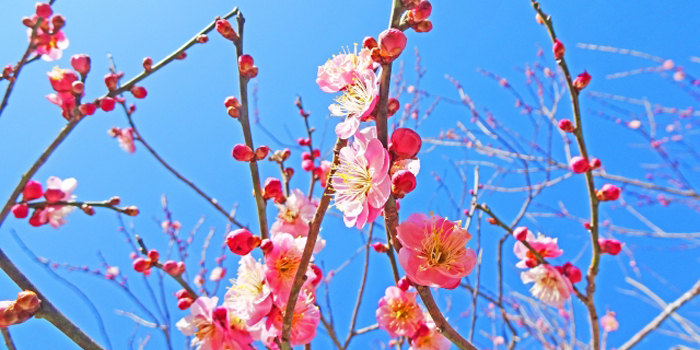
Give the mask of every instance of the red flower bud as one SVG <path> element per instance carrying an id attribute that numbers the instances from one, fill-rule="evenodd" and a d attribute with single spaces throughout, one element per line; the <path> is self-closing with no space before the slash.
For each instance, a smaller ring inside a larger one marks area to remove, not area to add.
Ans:
<path id="1" fill-rule="evenodd" d="M 192 305 L 193 301 L 191 298 L 184 298 L 178 300 L 177 305 L 178 309 L 182 310 L 186 310 L 187 309 Z"/>
<path id="2" fill-rule="evenodd" d="M 205 34 L 199 34 L 197 38 L 198 43 L 199 43 L 203 44 L 208 42 L 209 40 L 207 35 Z"/>
<path id="3" fill-rule="evenodd" d="M 190 298 L 192 297 L 186 289 L 180 289 L 182 290 L 178 290 L 174 295 L 178 300 L 181 299 Z"/>
<path id="4" fill-rule="evenodd" d="M 240 116 L 240 112 L 238 108 L 236 107 L 228 107 L 227 109 L 227 113 L 233 118 L 237 118 Z"/>
<path id="5" fill-rule="evenodd" d="M 255 156 L 256 160 L 264 160 L 267 156 L 270 150 L 268 146 L 263 145 L 259 147 L 258 147 L 255 152 Z"/>
<path id="6" fill-rule="evenodd" d="M 598 242 L 600 247 L 601 253 L 602 254 L 618 255 L 620 253 L 621 249 L 621 243 L 617 240 L 613 239 L 599 238 Z"/>
<path id="7" fill-rule="evenodd" d="M 314 264 L 312 264 L 308 267 L 313 270 L 315 277 L 310 282 L 312 286 L 316 287 L 322 281 L 323 277 L 323 273 L 321 269 L 321 268 Z"/>
<path id="8" fill-rule="evenodd" d="M 43 208 L 36 208 L 32 214 L 32 215 L 29 220 L 29 224 L 34 227 L 39 227 L 47 223 L 42 217 Z"/>
<path id="9" fill-rule="evenodd" d="M 431 21 L 427 19 L 424 20 L 419 22 L 412 25 L 413 30 L 418 33 L 429 32 L 432 30 L 433 26 Z"/>
<path id="10" fill-rule="evenodd" d="M 240 105 L 239 102 L 237 98 L 233 96 L 229 96 L 225 99 L 224 104 L 224 106 L 228 108 L 231 107 L 237 108 L 241 106 Z"/>
<path id="11" fill-rule="evenodd" d="M 140 213 L 139 209 L 135 206 L 130 206 L 123 209 L 123 213 L 126 215 L 131 216 L 133 217 L 138 215 Z"/>
<path id="12" fill-rule="evenodd" d="M 422 141 L 419 135 L 414 131 L 408 128 L 399 128 L 392 134 L 391 139 L 390 151 L 400 159 L 407 159 L 415 157 L 421 149 Z"/>
<path id="13" fill-rule="evenodd" d="M 100 107 L 103 111 L 108 112 L 114 110 L 116 102 L 114 98 L 110 97 L 106 97 L 100 100 Z"/>
<path id="14" fill-rule="evenodd" d="M 159 252 L 157 251 L 158 250 L 152 249 L 147 252 L 147 254 L 148 258 L 153 262 L 157 262 L 159 258 Z"/>
<path id="15" fill-rule="evenodd" d="M 138 99 L 142 99 L 146 97 L 147 95 L 147 91 L 144 87 L 138 86 L 133 86 L 130 91 L 134 97 Z"/>
<path id="16" fill-rule="evenodd" d="M 384 58 L 391 62 L 401 54 L 405 47 L 407 42 L 407 38 L 403 32 L 397 29 L 392 28 L 386 30 L 382 32 L 379 36 L 378 44 L 380 49 L 380 55 Z"/>
<path id="17" fill-rule="evenodd" d="M 422 0 L 416 7 L 411 10 L 411 12 L 413 20 L 417 21 L 418 22 L 422 21 L 426 19 L 430 16 L 432 10 L 432 6 L 430 2 L 426 0 Z"/>
<path id="18" fill-rule="evenodd" d="M 399 198 L 403 198 L 407 194 L 413 191 L 416 187 L 416 178 L 414 174 L 407 170 L 398 170 L 392 177 L 392 192 Z"/>
<path id="19" fill-rule="evenodd" d="M 225 38 L 229 40 L 233 41 L 237 40 L 238 37 L 236 33 L 231 25 L 228 21 L 224 19 L 221 19 L 216 22 L 216 30 Z"/>
<path id="20" fill-rule="evenodd" d="M 600 159 L 596 158 L 593 158 L 590 162 L 590 168 L 591 170 L 595 170 L 601 167 L 602 163 Z"/>
<path id="21" fill-rule="evenodd" d="M 135 271 L 141 273 L 146 271 L 150 269 L 151 267 L 151 260 L 147 259 L 141 257 L 136 259 L 135 259 L 132 264 L 133 267 Z"/>
<path id="22" fill-rule="evenodd" d="M 372 244 L 372 246 L 377 253 L 387 253 L 388 251 L 388 247 L 384 244 L 380 242 L 376 242 Z"/>
<path id="23" fill-rule="evenodd" d="M 43 197 L 43 191 L 41 183 L 33 180 L 29 180 L 26 184 L 23 190 L 23 201 L 29 201 Z"/>
<path id="24" fill-rule="evenodd" d="M 121 200 L 119 196 L 114 196 L 110 198 L 108 202 L 109 205 L 116 206 L 120 204 L 121 202 Z"/>
<path id="25" fill-rule="evenodd" d="M 236 144 L 233 149 L 232 154 L 234 159 L 238 161 L 251 161 L 255 158 L 255 154 L 251 148 L 244 144 Z"/>
<path id="26" fill-rule="evenodd" d="M 605 184 L 601 189 L 596 192 L 596 197 L 601 201 L 613 201 L 618 199 L 621 191 L 619 187 L 611 184 Z"/>
<path id="27" fill-rule="evenodd" d="M 287 180 L 291 179 L 294 174 L 294 169 L 290 167 L 284 169 L 285 175 L 287 179 Z"/>
<path id="28" fill-rule="evenodd" d="M 312 171 L 314 168 L 314 164 L 313 160 L 309 159 L 307 159 L 302 161 L 302 169 L 306 171 Z"/>
<path id="29" fill-rule="evenodd" d="M 142 63 L 144 70 L 148 72 L 152 70 L 153 61 L 152 60 L 150 57 L 145 57 L 142 62 Z"/>
<path id="30" fill-rule="evenodd" d="M 187 56 L 187 54 L 184 50 L 183 52 L 181 52 L 174 58 L 178 60 L 184 60 Z"/>
<path id="31" fill-rule="evenodd" d="M 23 203 L 20 203 L 18 204 L 13 205 L 11 210 L 14 216 L 19 219 L 27 218 L 29 209 L 27 205 Z"/>
<path id="32" fill-rule="evenodd" d="M 561 269 L 561 273 L 568 278 L 571 282 L 572 283 L 577 283 L 581 281 L 582 279 L 582 274 L 579 268 L 575 266 L 568 262 L 561 267 L 561 268 L 557 267 L 557 269 Z"/>
<path id="33" fill-rule="evenodd" d="M 591 76 L 585 71 L 584 72 L 577 76 L 577 78 L 572 83 L 574 87 L 578 90 L 582 90 L 589 84 L 591 80 Z"/>
<path id="34" fill-rule="evenodd" d="M 266 239 L 261 241 L 260 246 L 261 249 L 264 255 L 270 252 L 273 248 L 273 242 L 268 239 Z"/>
<path id="35" fill-rule="evenodd" d="M 527 227 L 521 226 L 522 227 L 518 227 L 513 231 L 513 235 L 516 240 L 520 241 L 524 241 L 527 239 L 528 231 Z"/>
<path id="36" fill-rule="evenodd" d="M 403 276 L 397 283 L 397 286 L 404 291 L 407 291 L 411 286 L 412 285 L 410 280 L 409 280 L 407 276 Z"/>
<path id="37" fill-rule="evenodd" d="M 65 18 L 61 15 L 57 14 L 52 18 L 51 23 L 53 27 L 53 31 L 56 32 L 63 28 L 65 25 Z"/>
<path id="38" fill-rule="evenodd" d="M 311 142 L 310 138 L 299 138 L 298 137 L 297 142 L 300 146 L 308 146 L 312 143 Z"/>
<path id="39" fill-rule="evenodd" d="M 389 117 L 394 115 L 400 108 L 400 104 L 398 100 L 394 98 L 389 98 L 388 103 L 388 115 Z"/>
<path id="40" fill-rule="evenodd" d="M 378 46 L 377 41 L 371 36 L 367 36 L 363 39 L 363 43 L 362 44 L 363 48 L 371 49 L 379 47 Z"/>
<path id="41" fill-rule="evenodd" d="M 164 263 L 163 264 L 163 270 L 170 275 L 175 276 L 180 275 L 180 270 L 177 262 L 172 260 L 169 260 Z M 180 299 L 180 297 L 177 298 Z"/>
<path id="42" fill-rule="evenodd" d="M 246 229 L 238 229 L 233 231 L 232 231 L 226 236 L 225 241 L 229 247 L 232 253 L 243 256 L 249 253 L 255 248 L 260 245 L 260 240 L 258 236 L 253 236 L 251 232 Z"/>
<path id="43" fill-rule="evenodd" d="M 91 216 L 95 214 L 95 210 L 94 210 L 93 206 L 86 204 L 82 204 L 81 207 L 80 207 L 83 212 L 88 215 Z"/>
<path id="44" fill-rule="evenodd" d="M 72 84 L 72 89 L 71 89 L 74 94 L 82 95 L 82 94 L 84 91 L 84 83 L 81 81 L 74 81 Z"/>
<path id="45" fill-rule="evenodd" d="M 570 133 L 574 132 L 575 129 L 572 122 L 570 120 L 566 119 L 561 119 L 558 124 L 558 126 L 561 130 L 565 132 Z"/>
<path id="46" fill-rule="evenodd" d="M 49 203 L 55 203 L 60 201 L 65 195 L 65 193 L 59 189 L 47 189 L 44 193 L 45 200 Z"/>
<path id="47" fill-rule="evenodd" d="M 46 3 L 36 3 L 36 15 L 41 18 L 45 20 L 49 18 L 53 13 L 52 9 L 50 4 Z"/>
<path id="48" fill-rule="evenodd" d="M 263 190 L 263 197 L 266 199 L 274 199 L 284 197 L 281 181 L 276 178 L 270 177 L 266 179 Z"/>
<path id="49" fill-rule="evenodd" d="M 87 75 L 91 68 L 91 59 L 89 55 L 83 54 L 77 54 L 72 56 L 70 61 L 72 68 L 83 76 Z"/>
<path id="50" fill-rule="evenodd" d="M 570 169 L 575 173 L 584 173 L 590 170 L 590 165 L 587 159 L 579 156 L 575 156 L 577 157 L 572 157 L 569 163 Z"/>
<path id="51" fill-rule="evenodd" d="M 105 75 L 104 80 L 106 86 L 110 91 L 115 90 L 117 89 L 118 79 L 118 78 L 117 74 L 113 73 L 109 73 Z"/>
<path id="52" fill-rule="evenodd" d="M 95 112 L 97 108 L 93 103 L 87 103 L 85 104 L 81 104 L 79 107 L 79 112 L 85 116 L 93 115 Z"/>
<path id="53" fill-rule="evenodd" d="M 562 59 L 564 55 L 565 51 L 565 48 L 563 44 L 558 40 L 557 39 L 553 46 L 553 50 L 554 56 L 556 59 Z"/>

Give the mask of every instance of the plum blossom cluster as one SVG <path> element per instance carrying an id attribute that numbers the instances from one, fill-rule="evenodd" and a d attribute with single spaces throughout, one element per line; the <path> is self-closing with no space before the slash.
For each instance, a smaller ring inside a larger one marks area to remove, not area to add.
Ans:
<path id="1" fill-rule="evenodd" d="M 50 4 L 46 3 L 36 3 L 36 11 L 34 15 L 30 17 L 24 17 L 21 22 L 28 27 L 27 32 L 30 43 L 34 48 L 33 54 L 40 56 L 44 61 L 54 61 L 62 58 L 62 51 L 68 47 L 69 42 L 62 30 L 65 25 L 65 18 L 59 14 L 54 14 Z M 36 32 L 32 30 L 37 25 Z"/>
<path id="2" fill-rule="evenodd" d="M 376 313 L 377 322 L 380 328 L 384 330 L 393 338 L 404 337 L 408 337 L 411 345 L 409 350 L 446 350 L 450 349 L 451 343 L 445 336 L 438 332 L 435 324 L 429 314 L 423 311 L 416 300 L 416 293 L 409 291 L 410 283 L 405 283 L 405 278 L 400 281 L 399 286 L 391 286 L 386 289 L 385 294 L 379 301 Z"/>
<path id="3" fill-rule="evenodd" d="M 117 127 L 113 127 L 107 132 L 110 136 L 117 139 L 121 148 L 128 153 L 133 154 L 136 150 L 134 139 L 134 132 L 132 128 L 124 128 L 124 129 Z"/>
<path id="4" fill-rule="evenodd" d="M 30 208 L 34 209 L 29 221 L 30 226 L 38 227 L 49 223 L 53 228 L 58 228 L 66 223 L 65 217 L 73 211 L 76 207 L 64 203 L 74 200 L 75 196 L 72 194 L 77 186 L 77 181 L 73 178 L 62 180 L 58 177 L 52 176 L 47 181 L 45 192 L 40 182 L 32 180 L 28 181 L 24 188 L 22 193 L 23 197 L 21 202 L 16 204 L 12 208 L 12 212 L 16 218 L 22 219 L 27 217 Z M 45 201 L 32 202 L 43 197 Z"/>

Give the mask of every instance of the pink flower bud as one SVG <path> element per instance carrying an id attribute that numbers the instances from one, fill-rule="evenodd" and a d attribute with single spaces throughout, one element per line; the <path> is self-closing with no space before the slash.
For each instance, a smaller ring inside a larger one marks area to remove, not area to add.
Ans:
<path id="1" fill-rule="evenodd" d="M 574 132 L 575 129 L 572 122 L 570 120 L 566 119 L 561 119 L 558 124 L 558 126 L 561 130 L 565 132 L 570 133 Z"/>
<path id="2" fill-rule="evenodd" d="M 281 181 L 276 178 L 270 177 L 266 179 L 263 190 L 263 197 L 266 199 L 276 199 L 284 196 Z"/>
<path id="3" fill-rule="evenodd" d="M 238 161 L 251 161 L 255 158 L 255 154 L 251 148 L 244 144 L 238 144 L 236 145 L 235 145 L 232 152 L 233 158 L 237 160 Z"/>
<path id="4" fill-rule="evenodd" d="M 380 55 L 385 58 L 389 59 L 389 62 L 396 58 L 401 54 L 405 47 L 407 43 L 407 39 L 404 33 L 397 29 L 392 28 L 386 30 L 382 32 L 379 36 L 378 44 L 380 49 Z"/>
<path id="5" fill-rule="evenodd" d="M 315 277 L 310 282 L 312 286 L 316 287 L 322 281 L 323 277 L 323 273 L 320 267 L 319 267 L 315 264 L 311 264 L 309 268 L 314 272 Z"/>
<path id="6" fill-rule="evenodd" d="M 564 55 L 565 51 L 565 48 L 563 44 L 558 40 L 557 39 L 553 46 L 553 50 L 554 56 L 556 59 L 562 59 Z"/>
<path id="7" fill-rule="evenodd" d="M 311 171 L 315 168 L 313 160 L 309 159 L 302 161 L 302 169 L 306 171 Z"/>
<path id="8" fill-rule="evenodd" d="M 262 145 L 255 150 L 255 158 L 258 160 L 264 160 L 267 156 L 270 150 L 268 146 Z"/>
<path id="9" fill-rule="evenodd" d="M 72 56 L 70 61 L 72 68 L 83 76 L 87 75 L 91 68 L 91 57 L 86 54 L 77 54 Z"/>
<path id="10" fill-rule="evenodd" d="M 84 91 L 84 83 L 81 81 L 74 81 L 72 84 L 72 92 L 75 94 L 82 95 Z"/>
<path id="11" fill-rule="evenodd" d="M 392 192 L 399 198 L 403 198 L 407 194 L 413 191 L 416 187 L 416 178 L 414 174 L 407 170 L 398 170 L 392 177 Z"/>
<path id="12" fill-rule="evenodd" d="M 142 63 L 144 70 L 148 72 L 152 70 L 153 61 L 152 60 L 150 57 L 145 57 L 142 62 Z"/>
<path id="13" fill-rule="evenodd" d="M 372 244 L 372 246 L 377 253 L 387 253 L 388 251 L 388 247 L 384 244 L 380 242 L 376 242 Z"/>
<path id="14" fill-rule="evenodd" d="M 151 260 L 147 259 L 141 257 L 134 260 L 132 264 L 133 268 L 136 272 L 142 273 L 151 268 Z"/>
<path id="15" fill-rule="evenodd" d="M 398 100 L 394 98 L 389 98 L 388 103 L 388 116 L 393 116 L 400 108 L 400 104 Z"/>
<path id="16" fill-rule="evenodd" d="M 132 217 L 136 216 L 140 213 L 139 209 L 135 206 L 130 206 L 123 209 L 123 213 L 128 216 L 132 216 Z"/>
<path id="17" fill-rule="evenodd" d="M 198 43 L 204 44 L 208 42 L 209 40 L 208 36 L 205 34 L 199 34 L 197 38 Z"/>
<path id="18" fill-rule="evenodd" d="M 178 300 L 177 305 L 178 309 L 182 310 L 186 310 L 187 309 L 192 305 L 193 301 L 191 298 L 184 298 Z"/>
<path id="19" fill-rule="evenodd" d="M 192 297 L 186 289 L 181 289 L 174 293 L 174 295 L 178 300 L 181 299 L 190 298 Z"/>
<path id="20" fill-rule="evenodd" d="M 596 195 L 599 201 L 613 201 L 618 199 L 621 191 L 619 187 L 611 184 L 605 184 L 601 189 L 596 192 Z"/>
<path id="21" fill-rule="evenodd" d="M 601 167 L 602 163 L 601 160 L 597 158 L 593 158 L 590 162 L 590 170 L 595 170 Z"/>
<path id="22" fill-rule="evenodd" d="M 371 36 L 367 36 L 363 39 L 363 43 L 362 44 L 363 48 L 371 49 L 379 47 L 378 46 L 377 41 Z"/>
<path id="23" fill-rule="evenodd" d="M 254 65 L 254 61 L 252 57 L 252 56 L 246 54 L 239 56 L 238 63 L 239 69 L 241 72 L 241 74 L 245 75 Z"/>
<path id="24" fill-rule="evenodd" d="M 411 286 L 412 285 L 410 280 L 409 280 L 407 276 L 404 276 L 398 281 L 397 286 L 404 291 L 407 291 Z"/>
<path id="25" fill-rule="evenodd" d="M 575 266 L 568 262 L 561 267 L 561 271 L 559 271 L 571 281 L 571 283 L 577 283 L 581 281 L 582 279 L 582 274 L 579 268 Z"/>
<path id="26" fill-rule="evenodd" d="M 578 91 L 582 90 L 589 84 L 591 80 L 591 76 L 585 71 L 583 73 L 579 74 L 575 80 L 573 81 L 573 85 Z"/>
<path id="27" fill-rule="evenodd" d="M 273 243 L 271 240 L 267 239 L 261 241 L 260 246 L 261 249 L 264 255 L 270 252 L 273 248 Z"/>
<path id="28" fill-rule="evenodd" d="M 36 293 L 32 291 L 23 291 L 19 292 L 17 298 L 15 302 L 15 306 L 19 309 L 28 313 L 33 314 L 39 309 L 41 302 Z"/>
<path id="29" fill-rule="evenodd" d="M 232 253 L 243 256 L 247 254 L 255 248 L 260 245 L 260 240 L 257 236 L 253 236 L 251 232 L 246 229 L 238 229 L 233 231 L 232 231 L 226 236 L 225 241 L 229 247 Z"/>
<path id="30" fill-rule="evenodd" d="M 236 107 L 228 107 L 227 109 L 227 113 L 233 118 L 237 118 L 240 116 L 240 112 L 238 108 Z"/>
<path id="31" fill-rule="evenodd" d="M 47 73 L 49 77 L 50 83 L 53 89 L 57 92 L 71 92 L 73 82 L 77 81 L 78 77 L 76 73 L 71 70 L 67 69 L 54 68 L 52 71 Z"/>
<path id="32" fill-rule="evenodd" d="M 15 218 L 22 219 L 27 217 L 29 209 L 27 205 L 23 203 L 21 203 L 13 205 L 11 210 Z"/>
<path id="33" fill-rule="evenodd" d="M 229 96 L 225 99 L 224 104 L 224 106 L 228 108 L 231 107 L 237 108 L 241 106 L 240 105 L 239 102 L 237 98 L 233 96 Z"/>
<path id="34" fill-rule="evenodd" d="M 84 115 L 85 116 L 93 115 L 95 112 L 97 107 L 92 103 L 86 103 L 80 105 L 79 108 L 80 113 Z"/>
<path id="35" fill-rule="evenodd" d="M 411 26 L 414 30 L 415 32 L 420 33 L 430 32 L 431 31 L 433 27 L 432 23 L 428 18 L 424 20 L 416 23 Z"/>
<path id="36" fill-rule="evenodd" d="M 225 38 L 229 40 L 233 41 L 237 40 L 238 37 L 236 33 L 231 25 L 228 21 L 224 19 L 221 19 L 216 22 L 216 30 Z"/>
<path id="37" fill-rule="evenodd" d="M 288 167 L 284 169 L 284 171 L 285 175 L 288 180 L 291 179 L 294 174 L 294 169 L 290 167 Z"/>
<path id="38" fill-rule="evenodd" d="M 300 146 L 308 146 L 312 143 L 311 142 L 310 138 L 299 138 L 298 137 L 297 142 Z"/>
<path id="39" fill-rule="evenodd" d="M 12 74 L 14 71 L 14 69 L 11 64 L 8 64 L 7 66 L 3 68 L 1 76 L 5 79 L 10 79 Z"/>
<path id="40" fill-rule="evenodd" d="M 392 134 L 391 139 L 390 151 L 400 159 L 407 159 L 415 157 L 422 147 L 422 141 L 419 135 L 414 131 L 408 128 L 399 128 Z"/>
<path id="41" fill-rule="evenodd" d="M 418 21 L 422 21 L 426 19 L 430 16 L 432 10 L 432 6 L 430 2 L 426 0 L 422 0 L 416 7 L 411 10 L 411 12 L 413 20 Z"/>
<path id="42" fill-rule="evenodd" d="M 527 227 L 521 226 L 522 227 L 518 227 L 513 231 L 513 235 L 516 240 L 520 241 L 524 241 L 527 239 L 528 231 Z"/>
<path id="43" fill-rule="evenodd" d="M 32 214 L 32 215 L 29 220 L 29 224 L 34 227 L 39 227 L 47 223 L 42 217 L 43 208 L 36 208 Z"/>
<path id="44" fill-rule="evenodd" d="M 618 255 L 620 253 L 621 249 L 621 243 L 617 240 L 613 239 L 599 238 L 598 242 L 600 247 L 601 253 L 602 254 Z"/>
<path id="45" fill-rule="evenodd" d="M 170 260 L 169 260 L 164 263 L 163 264 L 163 270 L 170 275 L 174 276 L 179 275 L 179 269 L 176 261 Z"/>
<path id="46" fill-rule="evenodd" d="M 109 73 L 105 75 L 104 80 L 106 86 L 110 91 L 115 90 L 117 89 L 118 79 L 119 77 L 114 73 Z"/>
<path id="47" fill-rule="evenodd" d="M 61 200 L 65 195 L 65 194 L 62 190 L 58 189 L 47 189 L 44 193 L 45 200 L 49 203 L 55 203 L 61 201 Z"/>
<path id="48" fill-rule="evenodd" d="M 103 111 L 108 112 L 114 110 L 116 102 L 115 98 L 110 97 L 106 97 L 100 100 L 100 107 Z"/>
<path id="49" fill-rule="evenodd" d="M 28 181 L 23 190 L 23 201 L 29 201 L 43 197 L 43 191 L 41 183 L 33 180 Z"/>
<path id="50" fill-rule="evenodd" d="M 142 99 L 146 97 L 147 95 L 147 91 L 144 87 L 138 86 L 133 86 L 130 90 L 130 91 L 134 97 L 138 99 Z"/>
<path id="51" fill-rule="evenodd" d="M 46 3 L 36 3 L 36 15 L 41 18 L 45 20 L 49 18 L 53 13 L 52 9 L 50 4 Z"/>
<path id="52" fill-rule="evenodd" d="M 157 250 L 153 249 L 152 249 L 147 252 L 147 254 L 148 258 L 153 262 L 157 262 L 159 259 L 159 253 Z"/>
<path id="53" fill-rule="evenodd" d="M 577 157 L 572 157 L 569 164 L 571 170 L 575 173 L 583 173 L 587 172 L 590 168 L 590 165 L 587 159 L 579 156 L 575 156 Z"/>
<path id="54" fill-rule="evenodd" d="M 65 25 L 65 18 L 61 15 L 57 14 L 51 19 L 51 23 L 53 27 L 53 31 L 56 32 L 63 28 Z"/>

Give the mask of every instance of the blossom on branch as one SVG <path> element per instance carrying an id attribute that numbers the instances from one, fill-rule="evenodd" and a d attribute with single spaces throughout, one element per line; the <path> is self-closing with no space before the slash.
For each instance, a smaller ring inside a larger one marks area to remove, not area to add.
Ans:
<path id="1" fill-rule="evenodd" d="M 423 321 L 423 314 L 416 301 L 416 293 L 404 291 L 397 287 L 391 286 L 386 289 L 385 296 L 379 300 L 378 308 L 376 312 L 376 316 L 379 328 L 387 331 L 391 337 L 408 336 L 414 335 L 419 328 Z"/>
<path id="2" fill-rule="evenodd" d="M 553 266 L 546 264 L 541 264 L 527 271 L 521 273 L 521 278 L 524 283 L 534 283 L 530 290 L 533 295 L 549 306 L 558 307 L 562 307 L 566 300 L 570 298 L 573 288 L 570 281 L 566 278 Z"/>

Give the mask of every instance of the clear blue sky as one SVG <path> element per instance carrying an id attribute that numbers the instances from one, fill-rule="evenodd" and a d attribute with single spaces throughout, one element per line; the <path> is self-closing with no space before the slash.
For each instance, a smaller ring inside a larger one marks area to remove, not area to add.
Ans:
<path id="1" fill-rule="evenodd" d="M 116 3 L 58 0 L 53 8 L 67 18 L 65 32 L 71 43 L 60 62 L 35 62 L 24 70 L 0 125 L 0 198 L 8 197 L 16 183 L 65 123 L 57 109 L 43 97 L 51 92 L 45 73 L 55 65 L 68 68 L 70 55 L 87 52 L 92 58 L 92 72 L 85 87 L 89 98 L 105 93 L 101 78 L 107 71 L 109 53 L 128 79 L 140 71 L 142 57 L 149 56 L 156 61 L 173 51 L 217 16 L 238 5 L 246 16 L 245 47 L 260 69 L 258 103 L 261 123 L 287 145 L 305 132 L 293 102 L 299 93 L 320 135 L 328 126 L 322 149 L 330 147 L 335 120 L 327 121 L 327 106 L 333 97 L 320 91 L 315 83 L 316 68 L 343 46 L 359 43 L 365 35 L 377 35 L 387 24 L 391 1 L 267 1 L 148 2 L 129 0 Z M 213 33 L 208 44 L 193 47 L 184 62 L 177 61 L 143 82 L 149 97 L 137 103 L 136 122 L 144 136 L 171 164 L 228 208 L 239 203 L 238 218 L 256 227 L 248 167 L 231 159 L 230 148 L 242 140 L 239 124 L 227 117 L 221 101 L 237 92 L 233 46 Z M 409 49 L 403 56 L 408 82 L 414 81 L 412 48 L 419 48 L 427 74 L 420 86 L 435 94 L 459 98 L 444 74 L 458 78 L 481 110 L 487 108 L 514 129 L 525 126 L 512 96 L 475 70 L 479 67 L 506 77 L 524 93 L 522 75 L 513 68 L 535 60 L 540 43 L 550 63 L 550 44 L 544 28 L 536 24 L 529 0 L 503 2 L 435 1 L 433 11 L 434 30 L 427 34 L 409 33 Z M 665 4 L 647 0 L 631 2 L 543 2 L 544 10 L 553 15 L 557 32 L 567 46 L 567 60 L 574 73 L 587 69 L 594 79 L 588 89 L 634 97 L 685 109 L 698 103 L 662 76 L 650 74 L 605 81 L 607 74 L 653 65 L 650 60 L 576 49 L 575 43 L 591 43 L 633 49 L 674 60 L 692 74 L 699 68 L 688 59 L 698 54 L 698 2 L 682 1 Z M 218 253 L 226 222 L 210 206 L 159 165 L 139 144 L 135 155 L 124 153 L 106 133 L 111 126 L 128 126 L 122 112 L 95 113 L 82 122 L 34 178 L 44 183 L 50 175 L 78 178 L 77 198 L 98 201 L 118 194 L 126 205 L 137 205 L 143 214 L 130 221 L 151 247 L 165 250 L 167 241 L 153 218 L 163 218 L 159 196 L 167 194 L 174 217 L 189 231 L 203 214 L 207 219 L 193 246 L 200 249 L 209 226 L 216 228 L 210 260 Z M 99 267 L 98 251 L 129 275 L 131 288 L 148 305 L 152 304 L 140 277 L 130 271 L 129 251 L 113 212 L 100 210 L 93 218 L 76 211 L 62 229 L 32 228 L 24 221 L 8 218 L 0 232 L 0 245 L 56 305 L 102 344 L 95 319 L 79 296 L 52 278 L 19 249 L 9 233 L 13 228 L 38 255 L 73 265 Z M 695 242 L 617 236 L 631 248 L 642 272 L 641 280 L 666 301 L 673 300 L 699 278 Z M 621 329 L 610 336 L 609 345 L 618 346 L 659 312 L 654 307 L 620 292 L 631 288 L 621 280 L 630 272 L 630 256 L 604 257 L 596 300 L 601 316 L 608 305 L 621 319 Z M 586 113 L 586 131 L 592 153 L 601 158 L 610 173 L 643 177 L 639 163 L 659 163 L 642 137 Z M 429 172 L 442 175 L 456 194 L 462 189 L 451 165 L 440 157 L 485 159 L 457 148 L 438 148 L 424 155 L 418 190 L 402 202 L 402 218 L 412 212 L 432 210 L 444 216 L 456 217 L 443 191 L 427 205 L 437 186 Z M 59 271 L 98 304 L 114 349 L 124 348 L 133 328 L 133 321 L 115 314 L 114 310 L 140 312 L 121 290 L 97 277 Z M 0 13 L 1 44 L 0 65 L 17 61 L 26 46 L 26 31 L 19 19 L 34 12 L 32 1 L 7 1 Z M 328 216 L 322 233 L 329 245 L 318 258 L 328 270 L 337 268 L 363 244 L 357 232 L 345 228 L 337 216 Z M 329 287 L 339 334 L 344 338 L 361 268 L 359 258 L 337 275 Z M 547 219 L 527 224 L 561 240 L 565 253 L 561 263 L 575 259 L 587 242 L 586 233 L 577 222 Z M 66 339 L 45 322 L 33 321 L 11 329 L 20 349 L 44 348 L 73 349 Z M 638 210 L 669 232 L 696 231 L 700 221 L 696 213 L 676 203 L 668 208 L 644 207 Z M 375 304 L 392 280 L 385 259 L 373 253 L 369 283 L 358 326 L 373 325 Z M 561 200 L 574 215 L 587 216 L 583 179 L 577 177 L 545 193 L 539 202 L 554 207 Z M 470 119 L 466 110 L 441 103 L 419 131 L 424 138 Z M 484 261 L 482 285 L 495 289 L 495 240 L 503 232 L 488 226 L 483 229 Z M 459 315 L 469 307 L 466 292 L 438 292 L 441 305 L 451 296 L 452 308 L 447 314 L 459 329 L 466 330 L 469 322 Z M 523 199 L 522 193 L 482 198 L 505 219 L 512 218 Z M 518 278 L 511 243 L 505 249 L 507 291 L 528 292 Z M 601 215 L 619 226 L 645 227 L 628 212 L 604 204 Z M 680 342 L 664 335 L 653 335 L 639 348 L 664 349 Z M 388 337 L 380 331 L 355 339 L 352 348 L 362 349 Z M 0 299 L 11 299 L 18 290 L 5 276 L 0 276 Z M 153 332 L 148 348 L 162 348 L 162 335 L 142 327 L 135 336 L 138 340 Z M 581 304 L 576 301 L 579 339 L 588 340 Z M 306 190 L 308 177 L 299 169 L 291 185 Z M 254 126 L 254 141 L 281 148 Z M 313 348 L 331 347 L 330 341 L 321 329 Z M 692 303 L 683 311 L 688 318 L 697 321 L 698 303 Z M 273 164 L 263 164 L 263 177 L 279 175 Z M 583 110 L 601 110 L 600 105 L 584 97 Z M 230 278 L 237 265 L 231 255 L 226 262 Z M 165 281 L 168 298 L 176 289 L 174 281 Z M 188 260 L 191 275 L 195 271 L 198 253 Z M 477 334 L 477 345 L 486 349 L 489 341 Z M 173 322 L 186 314 L 172 307 Z M 577 263 L 583 267 L 588 260 L 587 248 Z M 479 328 L 491 329 L 482 314 Z M 176 336 L 175 347 L 180 348 L 185 340 Z M 559 116 L 570 114 L 565 102 Z M 654 278 L 655 272 L 664 277 L 664 283 Z M 686 170 L 691 182 L 699 180 Z M 487 305 L 480 300 L 479 311 Z"/>

